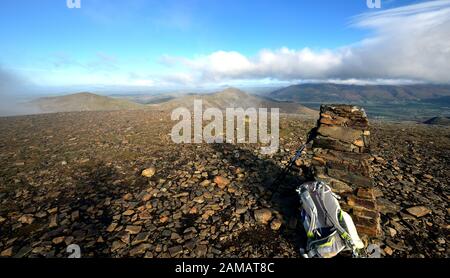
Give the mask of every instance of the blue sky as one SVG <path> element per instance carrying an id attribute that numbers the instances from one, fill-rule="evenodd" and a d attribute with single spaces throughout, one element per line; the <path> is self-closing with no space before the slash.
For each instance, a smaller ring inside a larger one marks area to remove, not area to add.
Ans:
<path id="1" fill-rule="evenodd" d="M 303 80 L 410 80 L 436 82 L 449 82 L 446 78 L 431 78 L 434 74 L 423 71 L 437 65 L 426 62 L 418 65 L 415 71 L 403 67 L 379 64 L 379 57 L 390 58 L 368 54 L 377 42 L 383 40 L 383 46 L 390 42 L 400 43 L 393 38 L 405 36 L 405 41 L 413 40 L 405 35 L 412 30 L 430 34 L 430 29 L 424 30 L 417 26 L 405 27 L 425 13 L 432 17 L 431 32 L 436 36 L 449 33 L 447 15 L 438 12 L 450 8 L 447 0 L 438 5 L 430 5 L 430 1 L 381 1 L 382 9 L 368 9 L 365 0 L 337 1 L 327 0 L 304 1 L 234 0 L 174 0 L 170 1 L 130 0 L 81 0 L 81 9 L 67 9 L 66 0 L 3 0 L 0 4 L 0 69 L 42 86 L 101 85 L 107 86 L 122 85 L 158 87 L 177 86 L 196 86 L 227 83 L 299 82 Z M 430 51 L 432 61 L 440 65 L 437 60 L 448 62 L 448 52 L 445 47 L 449 45 L 443 41 L 443 48 Z M 364 61 L 377 67 L 377 71 L 364 69 L 353 72 L 348 68 L 357 66 L 358 61 Z M 398 57 L 403 50 L 388 48 L 383 52 L 404 63 L 407 57 Z M 415 52 L 412 48 L 409 58 Z M 430 60 L 429 55 L 422 60 Z"/>

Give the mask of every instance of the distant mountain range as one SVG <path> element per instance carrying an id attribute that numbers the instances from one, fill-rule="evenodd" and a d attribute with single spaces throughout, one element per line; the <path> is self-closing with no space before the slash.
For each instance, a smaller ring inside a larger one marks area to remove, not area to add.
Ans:
<path id="1" fill-rule="evenodd" d="M 320 84 L 304 84 L 294 85 L 271 92 L 267 96 L 274 99 L 284 101 L 290 101 L 302 103 L 310 102 L 331 103 L 352 103 L 356 104 L 373 103 L 412 102 L 443 102 L 450 103 L 450 85 L 427 85 L 423 84 L 417 85 L 344 85 L 336 84 L 322 83 Z"/>
<path id="2" fill-rule="evenodd" d="M 210 94 L 192 94 L 169 98 L 165 100 L 161 98 L 159 101 L 148 104 L 137 103 L 129 100 L 97 95 L 90 93 L 78 93 L 64 96 L 40 98 L 29 103 L 30 106 L 38 108 L 42 113 L 81 111 L 96 111 L 119 110 L 150 109 L 155 109 L 165 111 L 169 111 L 179 107 L 185 107 L 193 110 L 194 100 L 202 100 L 204 109 L 213 107 L 221 109 L 232 108 L 242 108 L 246 109 L 251 107 L 258 108 L 279 108 L 281 113 L 294 113 L 306 116 L 317 116 L 317 112 L 314 110 L 297 103 L 272 100 L 264 97 L 250 95 L 240 90 L 234 88 L 230 88 L 223 91 Z"/>
<path id="3" fill-rule="evenodd" d="M 187 94 L 168 94 L 145 96 L 128 96 L 114 97 L 102 96 L 91 93 L 79 93 L 61 96 L 41 98 L 28 103 L 29 111 L 37 111 L 44 113 L 80 111 L 98 111 L 121 110 L 150 109 L 165 111 L 170 111 L 178 107 L 193 109 L 194 100 L 202 99 L 204 109 L 214 107 L 221 109 L 230 108 L 279 108 L 281 113 L 295 114 L 310 117 L 317 118 L 317 109 L 324 103 L 343 103 L 359 105 L 365 107 L 369 117 L 378 119 L 409 120 L 423 122 L 434 117 L 441 117 L 426 123 L 433 124 L 446 122 L 449 115 L 450 97 L 450 85 L 418 85 L 390 86 L 386 85 L 368 86 L 328 84 L 304 84 L 291 86 L 261 95 L 252 95 L 238 89 L 230 88 L 215 93 Z"/>
<path id="4" fill-rule="evenodd" d="M 170 110 L 179 107 L 186 107 L 192 110 L 193 106 L 194 100 L 202 100 L 203 106 L 205 109 L 215 107 L 220 109 L 231 108 L 242 108 L 246 109 L 251 107 L 258 108 L 279 108 L 281 113 L 294 113 L 302 115 L 317 116 L 317 111 L 306 107 L 298 103 L 279 101 L 274 100 L 264 97 L 251 95 L 238 89 L 230 88 L 222 91 L 210 94 L 192 94 L 173 99 L 162 103 L 150 105 L 159 109 Z"/>

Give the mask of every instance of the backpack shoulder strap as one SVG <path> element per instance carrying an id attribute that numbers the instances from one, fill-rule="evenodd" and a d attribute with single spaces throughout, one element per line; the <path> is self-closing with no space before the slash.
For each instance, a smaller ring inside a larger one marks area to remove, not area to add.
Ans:
<path id="1" fill-rule="evenodd" d="M 326 209 L 328 219 L 333 225 L 339 233 L 344 240 L 347 246 L 351 249 L 360 248 L 362 242 L 357 234 L 356 229 L 353 229 L 354 225 L 352 220 L 350 216 L 342 210 L 336 197 L 329 186 L 322 184 L 323 188 L 322 194 L 323 194 L 322 198 L 325 211 Z"/>

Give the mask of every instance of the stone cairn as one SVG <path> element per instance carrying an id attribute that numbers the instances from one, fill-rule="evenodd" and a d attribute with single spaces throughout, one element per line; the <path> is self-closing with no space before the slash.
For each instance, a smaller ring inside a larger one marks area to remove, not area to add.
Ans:
<path id="1" fill-rule="evenodd" d="M 377 237 L 381 234 L 380 221 L 380 215 L 377 206 L 373 188 L 370 164 L 371 159 L 369 139 L 370 135 L 368 120 L 364 109 L 349 105 L 322 105 L 313 143 L 313 150 L 312 169 L 316 180 L 320 180 L 329 184 L 335 192 L 341 196 L 341 206 L 351 214 L 359 233 L 368 237 Z"/>

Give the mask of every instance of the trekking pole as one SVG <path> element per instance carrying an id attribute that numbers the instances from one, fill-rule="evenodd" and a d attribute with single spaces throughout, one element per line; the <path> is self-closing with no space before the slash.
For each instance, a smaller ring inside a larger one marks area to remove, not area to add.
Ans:
<path id="1" fill-rule="evenodd" d="M 278 181 L 282 181 L 290 170 L 297 159 L 300 158 L 303 151 L 306 147 L 306 144 L 303 144 L 296 152 L 296 154 L 291 159 L 288 164 L 283 170 L 274 182 Z"/>
<path id="2" fill-rule="evenodd" d="M 287 174 L 291 169 L 296 160 L 301 157 L 302 153 L 308 144 L 313 140 L 316 135 L 317 129 L 317 127 L 314 128 L 308 132 L 307 136 L 307 140 L 305 144 L 301 145 L 294 156 L 289 162 L 288 164 L 272 183 L 271 187 L 276 183 L 284 180 Z"/>

